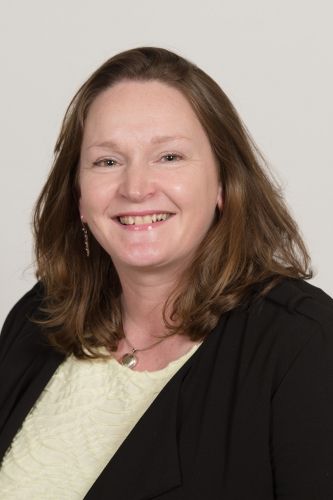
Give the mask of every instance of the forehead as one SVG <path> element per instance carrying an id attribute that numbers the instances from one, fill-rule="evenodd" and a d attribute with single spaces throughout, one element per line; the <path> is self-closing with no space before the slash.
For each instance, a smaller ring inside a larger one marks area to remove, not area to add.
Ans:
<path id="1" fill-rule="evenodd" d="M 84 136 L 93 139 L 111 132 L 113 136 L 133 133 L 138 137 L 143 136 L 168 135 L 173 136 L 189 134 L 195 138 L 199 135 L 205 134 L 203 129 L 192 107 L 187 99 L 179 90 L 160 81 L 147 81 L 143 82 L 133 81 L 122 81 L 107 89 L 96 97 L 89 109 L 85 125 Z"/>

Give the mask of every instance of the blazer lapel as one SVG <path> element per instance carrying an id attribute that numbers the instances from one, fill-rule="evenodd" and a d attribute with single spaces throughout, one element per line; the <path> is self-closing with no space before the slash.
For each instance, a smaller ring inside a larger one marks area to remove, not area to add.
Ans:
<path id="1" fill-rule="evenodd" d="M 181 474 L 178 450 L 178 416 L 179 396 L 182 382 L 191 365 L 191 357 L 165 386 L 122 444 L 86 495 L 85 500 L 99 500 L 113 498 L 120 500 L 141 500 L 151 498 L 181 485 Z"/>
<path id="2" fill-rule="evenodd" d="M 24 420 L 35 403 L 46 385 L 64 358 L 61 354 L 53 352 L 44 353 L 40 351 L 29 364 L 16 366 L 15 360 L 7 360 L 13 363 L 11 374 L 10 367 L 6 366 L 3 373 L 1 369 L 0 378 L 3 384 L 0 390 L 0 461 L 22 424 Z M 9 382 L 10 394 L 6 388 L 6 377 Z"/>

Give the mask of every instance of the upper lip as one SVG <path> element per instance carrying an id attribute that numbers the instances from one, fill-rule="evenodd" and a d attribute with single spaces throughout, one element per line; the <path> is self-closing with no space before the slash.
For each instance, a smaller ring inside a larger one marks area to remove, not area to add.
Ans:
<path id="1" fill-rule="evenodd" d="M 146 215 L 163 214 L 172 214 L 175 212 L 171 212 L 168 210 L 147 210 L 145 211 L 139 211 L 123 212 L 119 213 L 114 216 L 115 217 L 119 218 L 120 217 L 137 216 L 141 216 L 142 217 Z"/>

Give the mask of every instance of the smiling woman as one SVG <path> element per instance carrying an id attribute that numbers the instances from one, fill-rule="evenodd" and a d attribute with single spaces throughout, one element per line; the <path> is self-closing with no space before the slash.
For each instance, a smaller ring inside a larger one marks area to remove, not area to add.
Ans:
<path id="1" fill-rule="evenodd" d="M 191 106 L 180 91 L 158 81 L 124 81 L 116 84 L 99 95 L 93 103 L 87 116 L 81 148 L 79 174 L 80 197 L 79 204 L 82 221 L 86 223 L 96 239 L 111 257 L 119 276 L 123 276 L 129 266 L 145 270 L 146 276 L 158 270 L 161 281 L 163 274 L 177 278 L 190 263 L 199 245 L 212 223 L 216 207 L 222 210 L 222 195 L 217 164 L 207 136 Z M 188 138 L 181 138 L 182 133 Z"/>
<path id="2" fill-rule="evenodd" d="M 325 293 L 304 281 L 311 276 L 308 253 L 282 198 L 231 103 L 218 84 L 194 64 L 163 48 L 143 47 L 120 53 L 104 63 L 81 87 L 68 108 L 56 146 L 54 166 L 38 200 L 34 218 L 37 284 L 18 302 L 8 316 L 0 340 L 0 482 L 1 500 L 17 498 L 67 499 L 113 499 L 214 500 L 325 500 L 333 498 L 333 303 Z"/>

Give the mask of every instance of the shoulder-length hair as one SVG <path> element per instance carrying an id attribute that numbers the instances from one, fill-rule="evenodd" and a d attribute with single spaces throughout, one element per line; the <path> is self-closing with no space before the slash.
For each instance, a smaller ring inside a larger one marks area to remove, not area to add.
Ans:
<path id="1" fill-rule="evenodd" d="M 283 277 L 306 279 L 310 277 L 309 257 L 295 222 L 288 212 L 278 187 L 266 171 L 265 163 L 228 98 L 216 82 L 197 66 L 176 54 L 162 48 L 144 47 L 123 52 L 107 60 L 83 85 L 76 94 L 68 107 L 56 145 L 54 165 L 37 202 L 34 215 L 34 227 L 36 262 L 36 276 L 43 283 L 45 294 L 42 306 L 43 318 L 38 321 L 48 333 L 49 342 L 61 352 L 83 358 L 88 356 L 101 357 L 101 345 L 115 351 L 119 339 L 124 336 L 120 301 L 121 284 L 111 258 L 90 233 L 90 257 L 86 258 L 79 209 L 80 191 L 78 177 L 80 151 L 85 121 L 90 105 L 99 94 L 119 81 L 128 80 L 146 81 L 157 80 L 178 89 L 188 100 L 207 134 L 219 166 L 219 174 L 223 189 L 223 212 L 216 216 L 192 262 L 171 294 L 164 308 L 164 320 L 167 333 L 188 335 L 192 340 L 202 339 L 211 331 L 222 314 L 246 303 L 255 284 L 262 283 L 261 292 L 265 293 Z M 166 311 L 171 306 L 171 314 L 167 318 Z"/>

